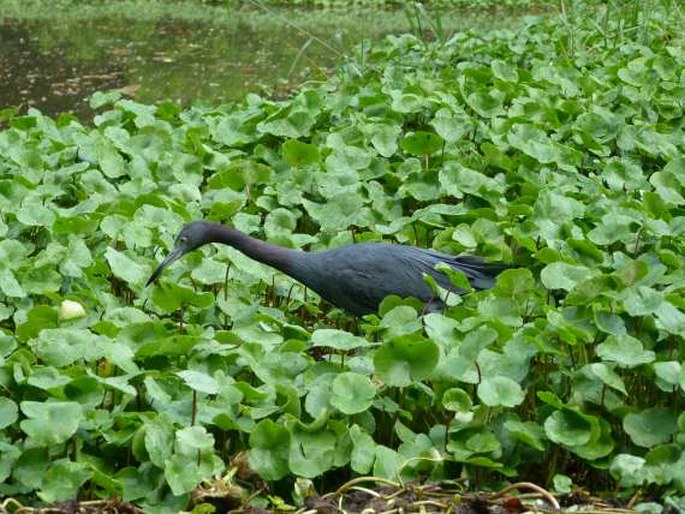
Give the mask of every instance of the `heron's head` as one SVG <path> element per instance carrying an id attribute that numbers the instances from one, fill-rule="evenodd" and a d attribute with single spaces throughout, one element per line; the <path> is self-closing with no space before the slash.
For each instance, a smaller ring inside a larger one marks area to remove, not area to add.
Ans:
<path id="1" fill-rule="evenodd" d="M 150 277 L 146 284 L 147 285 L 155 281 L 168 266 L 188 253 L 211 241 L 212 228 L 213 224 L 205 221 L 194 221 L 183 226 L 176 237 L 173 249 L 159 265 Z"/>

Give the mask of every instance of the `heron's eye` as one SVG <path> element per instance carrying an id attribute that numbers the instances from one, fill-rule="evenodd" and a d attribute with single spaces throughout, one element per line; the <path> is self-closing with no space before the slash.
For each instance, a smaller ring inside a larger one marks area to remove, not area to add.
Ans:
<path id="1" fill-rule="evenodd" d="M 186 243 L 188 239 L 187 236 L 180 236 L 178 240 L 179 243 L 184 244 Z"/>

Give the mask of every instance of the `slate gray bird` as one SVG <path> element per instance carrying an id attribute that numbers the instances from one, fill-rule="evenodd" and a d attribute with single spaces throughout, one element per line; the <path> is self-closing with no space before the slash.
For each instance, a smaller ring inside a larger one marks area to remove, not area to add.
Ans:
<path id="1" fill-rule="evenodd" d="M 463 290 L 454 287 L 445 274 L 435 269 L 436 263 L 445 263 L 464 274 L 474 289 L 486 289 L 494 286 L 495 276 L 507 266 L 487 263 L 476 257 L 456 257 L 417 247 L 396 244 L 374 243 L 355 244 L 317 252 L 307 252 L 279 247 L 252 237 L 236 229 L 205 221 L 195 221 L 184 226 L 176 238 L 174 248 L 153 273 L 146 285 L 155 281 L 166 267 L 188 253 L 206 244 L 219 243 L 231 246 L 253 259 L 277 269 L 302 283 L 336 306 L 356 315 L 376 313 L 381 302 L 385 297 L 392 294 L 402 297 L 415 297 L 427 303 L 428 310 L 434 310 L 443 304 L 424 281 L 423 274 L 432 275 L 439 286 L 463 295 Z"/>

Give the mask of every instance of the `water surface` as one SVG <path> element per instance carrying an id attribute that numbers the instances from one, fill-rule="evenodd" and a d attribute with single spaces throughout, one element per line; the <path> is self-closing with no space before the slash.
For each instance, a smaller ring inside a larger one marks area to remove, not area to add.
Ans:
<path id="1" fill-rule="evenodd" d="M 402 11 L 273 11 L 236 11 L 194 3 L 180 4 L 113 2 L 55 8 L 51 1 L 32 0 L 19 9 L 14 1 L 0 0 L 0 106 L 18 106 L 21 112 L 34 106 L 47 114 L 56 115 L 62 112 L 73 112 L 82 118 L 89 117 L 88 99 L 93 92 L 116 89 L 141 102 L 153 103 L 168 99 L 186 105 L 201 98 L 215 103 L 241 99 L 249 91 L 280 95 L 299 83 L 324 78 L 326 71 L 346 56 L 353 55 L 362 40 L 377 41 L 386 34 L 412 31 L 412 19 Z M 477 12 L 453 12 L 438 15 L 446 31 L 472 26 L 482 20 L 491 23 L 490 17 Z M 429 32 L 430 22 L 439 19 L 435 16 L 423 20 L 422 30 Z"/>

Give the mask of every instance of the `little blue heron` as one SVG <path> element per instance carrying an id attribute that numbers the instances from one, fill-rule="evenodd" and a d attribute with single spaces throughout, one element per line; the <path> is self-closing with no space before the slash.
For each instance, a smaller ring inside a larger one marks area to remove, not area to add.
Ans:
<path id="1" fill-rule="evenodd" d="M 443 304 L 424 281 L 423 274 L 431 275 L 440 286 L 460 294 L 465 292 L 453 285 L 445 274 L 435 269 L 436 263 L 445 263 L 464 274 L 475 289 L 486 289 L 494 286 L 496 275 L 507 266 L 496 264 L 489 264 L 476 257 L 456 257 L 417 247 L 396 244 L 376 243 L 353 244 L 319 252 L 307 252 L 279 247 L 252 237 L 236 229 L 205 221 L 195 221 L 184 226 L 176 238 L 173 249 L 152 274 L 146 285 L 152 283 L 166 267 L 186 254 L 206 244 L 215 242 L 232 246 L 249 257 L 279 270 L 302 283 L 336 306 L 356 315 L 376 313 L 381 302 L 385 297 L 392 294 L 402 297 L 415 297 L 427 303 L 429 311 L 439 307 Z"/>

